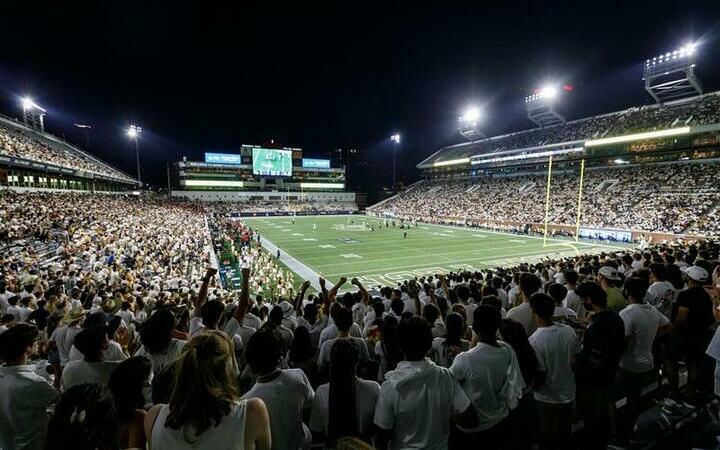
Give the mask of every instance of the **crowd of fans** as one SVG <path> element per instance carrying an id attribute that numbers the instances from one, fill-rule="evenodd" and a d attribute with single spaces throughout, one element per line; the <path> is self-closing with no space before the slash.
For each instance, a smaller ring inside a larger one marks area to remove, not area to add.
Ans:
<path id="1" fill-rule="evenodd" d="M 327 201 L 298 201 L 294 200 L 290 201 L 284 200 L 255 200 L 239 202 L 222 201 L 218 202 L 212 202 L 212 207 L 214 211 L 220 214 L 229 215 L 236 213 L 255 213 L 259 215 L 267 214 L 303 214 L 307 215 L 312 214 L 330 213 L 340 211 L 346 212 L 351 211 L 357 211 L 357 205 L 353 202 L 343 202 L 332 199 Z"/>
<path id="2" fill-rule="evenodd" d="M 0 348 L 0 447 L 4 449 L 248 448 L 299 449 L 315 444 L 329 448 L 458 448 L 605 448 L 608 442 L 630 442 L 638 437 L 633 427 L 643 406 L 645 387 L 658 379 L 660 366 L 668 382 L 667 395 L 690 408 L 714 390 L 720 394 L 720 370 L 716 371 L 715 388 L 702 363 L 720 359 L 720 336 L 714 336 L 720 303 L 719 242 L 706 240 L 691 245 L 655 246 L 638 253 L 623 252 L 572 257 L 475 272 L 432 274 L 391 286 L 364 286 L 356 279 L 341 278 L 331 289 L 321 278 L 319 293 L 307 295 L 308 281 L 295 293 L 288 288 L 269 299 L 257 274 L 266 269 L 265 259 L 242 241 L 251 231 L 239 227 L 242 288 L 231 293 L 217 286 L 216 270 L 208 267 L 210 242 L 203 208 L 189 203 L 116 196 L 25 194 L 4 193 L 1 222 Z M 681 390 L 678 373 L 681 361 L 687 369 L 687 385 Z M 618 397 L 626 397 L 628 406 L 617 412 L 611 406 Z M 581 418 L 584 426 L 573 436 L 572 425 Z"/>
<path id="3" fill-rule="evenodd" d="M 96 160 L 91 159 L 77 152 L 71 151 L 58 145 L 53 146 L 23 133 L 18 130 L 0 124 L 0 154 L 53 165 L 129 181 L 133 181 L 129 177 L 110 167 Z"/>
<path id="4" fill-rule="evenodd" d="M 630 108 L 619 112 L 575 120 L 566 123 L 545 128 L 532 129 L 501 136 L 488 138 L 471 144 L 446 148 L 431 158 L 428 162 L 442 161 L 484 153 L 533 147 L 552 144 L 592 139 L 685 126 L 696 126 L 720 123 L 720 95 L 711 93 L 686 103 L 642 106 Z"/>
<path id="5" fill-rule="evenodd" d="M 581 210 L 581 225 L 588 227 L 611 228 L 651 232 L 684 233 L 716 236 L 720 231 L 718 216 L 718 202 L 720 198 L 720 187 L 717 182 L 718 165 L 711 163 L 604 168 L 585 172 Z M 516 227 L 520 224 L 543 223 L 545 218 L 546 175 L 525 175 L 513 177 L 489 177 L 466 181 L 441 181 L 421 184 L 371 210 L 377 213 L 388 214 L 405 219 L 478 225 L 504 223 Z M 580 178 L 578 173 L 558 173 L 552 177 L 549 219 L 551 224 L 575 225 Z"/>

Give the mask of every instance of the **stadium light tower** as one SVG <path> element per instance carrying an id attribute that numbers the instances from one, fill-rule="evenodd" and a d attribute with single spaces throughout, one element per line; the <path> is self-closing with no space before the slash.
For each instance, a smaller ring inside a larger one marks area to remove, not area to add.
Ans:
<path id="1" fill-rule="evenodd" d="M 554 85 L 548 84 L 538 89 L 532 94 L 525 97 L 526 109 L 528 118 L 542 128 L 549 126 L 565 123 L 565 118 L 556 111 L 554 107 L 561 90 Z"/>
<path id="2" fill-rule="evenodd" d="M 393 193 L 397 192 L 396 191 L 396 152 L 401 140 L 401 135 L 397 133 L 392 135 L 390 139 L 393 143 L 393 179 L 392 177 Z"/>
<path id="3" fill-rule="evenodd" d="M 480 109 L 476 107 L 470 107 L 458 118 L 459 126 L 458 130 L 462 136 L 471 141 L 476 139 L 485 138 L 484 134 L 478 130 L 477 126 L 482 114 Z"/>
<path id="4" fill-rule="evenodd" d="M 44 132 L 44 120 L 43 118 L 46 113 L 46 110 L 39 106 L 29 97 L 25 97 L 21 99 L 21 104 L 23 111 L 23 121 L 25 125 L 37 131 Z"/>
<path id="5" fill-rule="evenodd" d="M 678 49 L 645 60 L 643 71 L 644 87 L 657 103 L 661 103 L 675 99 L 700 94 L 702 93 L 702 86 L 695 73 L 697 50 L 698 44 L 691 41 Z"/>
<path id="6" fill-rule="evenodd" d="M 142 188 L 141 174 L 140 170 L 139 149 L 139 137 L 142 132 L 142 128 L 131 124 L 127 131 L 128 137 L 134 141 L 135 145 L 137 171 L 138 187 Z"/>
<path id="7" fill-rule="evenodd" d="M 525 108 L 527 111 L 528 118 L 543 128 L 558 124 L 565 123 L 565 118 L 558 113 L 555 109 L 555 102 L 560 94 L 561 90 L 553 84 L 549 84 L 535 90 L 532 94 L 525 97 Z"/>

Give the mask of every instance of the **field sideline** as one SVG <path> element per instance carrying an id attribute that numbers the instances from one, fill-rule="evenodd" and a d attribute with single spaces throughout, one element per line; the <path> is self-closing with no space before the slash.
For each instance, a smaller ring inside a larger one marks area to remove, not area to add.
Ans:
<path id="1" fill-rule="evenodd" d="M 357 277 L 367 286 L 390 285 L 417 276 L 454 271 L 462 268 L 471 270 L 536 261 L 548 256 L 566 256 L 623 248 L 619 245 L 582 242 L 576 243 L 570 240 L 549 239 L 545 248 L 541 238 L 517 235 L 467 228 L 420 224 L 407 230 L 408 238 L 403 238 L 403 229 L 384 226 L 381 219 L 365 216 L 299 216 L 294 219 L 290 217 L 261 217 L 240 219 L 259 233 L 264 241 L 269 241 L 312 271 L 335 283 L 342 276 Z M 370 232 L 369 225 L 376 229 Z"/>

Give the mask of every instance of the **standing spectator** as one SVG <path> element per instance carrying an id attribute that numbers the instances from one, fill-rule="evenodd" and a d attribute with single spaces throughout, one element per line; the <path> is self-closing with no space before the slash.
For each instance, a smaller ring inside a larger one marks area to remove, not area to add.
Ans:
<path id="1" fill-rule="evenodd" d="M 530 449 L 537 440 L 539 429 L 539 420 L 537 408 L 533 393 L 535 387 L 539 382 L 539 366 L 538 359 L 533 348 L 530 344 L 522 326 L 518 323 L 509 319 L 503 319 L 500 330 L 503 341 L 511 345 L 516 355 L 525 385 L 522 395 L 517 407 L 511 411 L 508 420 L 508 429 L 513 431 L 509 435 L 509 443 L 508 447 L 518 450 Z"/>
<path id="2" fill-rule="evenodd" d="M 667 317 L 670 317 L 672 310 L 672 306 L 675 296 L 675 292 L 672 284 L 667 280 L 668 272 L 667 267 L 663 264 L 655 263 L 650 265 L 650 285 L 647 291 L 649 295 L 648 302 L 656 308 Z"/>
<path id="3" fill-rule="evenodd" d="M 40 449 L 44 447 L 48 420 L 46 410 L 55 400 L 58 394 L 45 379 L 35 373 L 34 366 L 28 364 L 30 357 L 36 354 L 39 332 L 34 325 L 19 323 L 0 334 L 0 358 L 6 363 L 0 369 L 0 448 L 7 450 Z"/>
<path id="4" fill-rule="evenodd" d="M 452 313 L 447 316 L 445 325 L 446 329 L 446 333 L 445 337 L 434 338 L 430 354 L 433 361 L 440 366 L 448 368 L 451 366 L 455 357 L 462 352 L 469 350 L 470 342 L 462 338 L 465 334 L 464 321 L 462 316 L 457 313 Z"/>
<path id="5" fill-rule="evenodd" d="M 616 313 L 617 313 L 623 309 L 626 305 L 626 301 L 621 292 L 617 287 L 617 284 L 621 279 L 620 275 L 616 268 L 611 266 L 602 266 L 598 272 L 598 279 L 600 285 L 607 295 L 607 308 Z"/>
<path id="6" fill-rule="evenodd" d="M 55 387 L 59 388 L 61 384 L 62 370 L 65 365 L 70 361 L 70 351 L 74 343 L 75 336 L 82 330 L 81 324 L 85 317 L 86 312 L 81 306 L 77 306 L 66 312 L 61 321 L 61 326 L 57 327 L 52 333 L 49 339 L 50 352 L 53 346 L 57 348 L 60 363 L 55 365 L 56 373 L 60 375 L 55 377 Z"/>
<path id="7" fill-rule="evenodd" d="M 302 419 L 305 410 L 311 409 L 314 392 L 309 381 L 301 369 L 280 369 L 279 365 L 282 355 L 282 338 L 278 334 L 277 329 L 267 327 L 258 331 L 250 338 L 246 352 L 246 360 L 256 378 L 256 384 L 242 397 L 246 399 L 256 397 L 264 401 L 270 415 L 270 427 L 272 434 L 272 449 L 277 450 L 295 450 L 305 448 L 309 445 L 311 438 L 310 432 L 304 424 Z"/>
<path id="8" fill-rule="evenodd" d="M 625 331 L 626 347 L 619 365 L 620 384 L 627 397 L 627 406 L 625 420 L 619 423 L 621 435 L 625 438 L 629 436 L 640 412 L 640 401 L 642 389 L 659 379 L 652 352 L 654 341 L 669 330 L 670 321 L 658 309 L 644 301 L 648 288 L 647 281 L 639 277 L 630 277 L 624 284 L 625 294 L 630 304 L 620 312 Z"/>
<path id="9" fill-rule="evenodd" d="M 529 298 L 533 315 L 537 324 L 537 330 L 528 338 L 538 358 L 539 366 L 539 383 L 534 395 L 537 402 L 540 419 L 541 441 L 541 448 L 546 449 L 567 448 L 570 435 L 576 392 L 575 378 L 572 369 L 572 362 L 581 348 L 573 329 L 566 325 L 554 323 L 552 319 L 555 304 L 552 298 L 545 294 L 538 293 Z"/>
<path id="10" fill-rule="evenodd" d="M 175 362 L 178 358 L 186 342 L 173 337 L 173 331 L 175 328 L 175 317 L 171 311 L 167 309 L 161 309 L 150 316 L 140 329 L 140 338 L 142 345 L 135 354 L 134 356 L 144 356 L 151 360 L 153 372 L 158 373 L 166 366 Z"/>
<path id="11" fill-rule="evenodd" d="M 608 310 L 607 294 L 597 283 L 586 282 L 579 285 L 576 291 L 584 303 L 585 309 L 592 312 L 587 329 L 584 335 L 582 350 L 576 359 L 577 399 L 579 416 L 584 419 L 588 438 L 588 448 L 606 449 L 611 426 L 612 400 L 610 389 L 614 383 L 619 362 L 625 347 L 625 337 L 623 321 L 618 314 Z"/>
<path id="12" fill-rule="evenodd" d="M 155 450 L 187 450 L 203 448 L 251 449 L 268 450 L 272 447 L 267 410 L 263 401 L 255 398 L 240 401 L 237 383 L 238 368 L 233 357 L 234 351 L 232 341 L 222 332 L 212 330 L 194 337 L 183 350 L 176 367 L 178 371 L 169 405 L 159 404 L 149 410 L 145 420 L 145 434 L 149 439 L 149 447 Z"/>
<path id="13" fill-rule="evenodd" d="M 328 339 L 323 343 L 319 350 L 318 361 L 318 368 L 322 371 L 330 361 L 330 357 L 333 345 L 339 340 L 347 340 L 357 348 L 361 364 L 367 364 L 369 357 L 366 343 L 364 339 L 350 336 L 349 331 L 353 323 L 351 310 L 345 307 L 336 305 L 335 321 L 338 331 L 337 337 Z"/>
<path id="14" fill-rule="evenodd" d="M 115 361 L 104 361 L 103 351 L 107 349 L 108 343 L 107 328 L 103 326 L 96 326 L 84 329 L 75 337 L 75 345 L 80 352 L 84 355 L 84 360 L 70 361 L 64 369 L 63 372 L 62 382 L 63 390 L 67 390 L 72 387 L 80 384 L 89 383 L 99 383 L 106 387 L 112 370 L 119 364 Z"/>
<path id="15" fill-rule="evenodd" d="M 460 414 L 457 424 L 469 428 L 476 426 L 477 418 L 472 404 L 465 393 L 449 371 L 433 364 L 424 357 L 432 345 L 432 333 L 430 324 L 422 317 L 413 317 L 402 321 L 398 327 L 398 339 L 406 360 L 398 364 L 396 369 L 386 374 L 386 380 L 382 386 L 373 422 L 379 427 L 378 448 L 385 449 L 389 441 L 391 449 L 419 448 L 435 450 L 447 449 L 451 418 Z"/>
<path id="16" fill-rule="evenodd" d="M 385 377 L 388 372 L 394 370 L 402 358 L 402 349 L 400 348 L 399 339 L 397 334 L 398 326 L 398 321 L 394 315 L 387 315 L 383 320 L 383 322 L 380 333 L 380 339 L 375 346 L 375 354 L 379 357 L 378 381 L 381 385 L 385 381 Z"/>
<path id="17" fill-rule="evenodd" d="M 507 318 L 519 322 L 524 328 L 528 336 L 532 335 L 537 327 L 536 321 L 533 320 L 533 312 L 529 302 L 531 296 L 540 290 L 542 286 L 540 279 L 536 275 L 529 273 L 521 273 L 519 280 L 519 287 L 523 303 L 509 310 L 507 314 Z"/>
<path id="18" fill-rule="evenodd" d="M 665 367 L 672 396 L 677 396 L 679 387 L 678 370 L 678 363 L 684 360 L 688 371 L 687 390 L 690 395 L 694 394 L 697 378 L 699 361 L 706 351 L 711 335 L 711 326 L 714 322 L 711 299 L 703 286 L 709 275 L 705 269 L 697 266 L 690 266 L 685 273 L 687 288 L 679 293 L 672 309 L 672 332 L 667 344 Z"/>
<path id="19" fill-rule="evenodd" d="M 378 383 L 358 378 L 356 374 L 357 365 L 359 361 L 359 353 L 356 347 L 346 340 L 341 340 L 332 345 L 330 365 L 330 382 L 319 386 L 314 397 L 311 416 L 311 429 L 327 437 L 328 444 L 332 446 L 336 439 L 349 436 L 361 438 L 367 442 L 371 442 L 371 433 L 376 405 L 380 390 Z"/>
<path id="20" fill-rule="evenodd" d="M 501 423 L 517 405 L 525 386 L 516 355 L 511 345 L 497 340 L 496 336 L 502 320 L 500 311 L 491 305 L 480 305 L 474 310 L 472 327 L 478 342 L 471 350 L 458 354 L 449 370 L 456 378 L 474 406 L 478 419 L 478 424 L 472 428 L 461 428 L 457 436 L 459 448 L 474 448 L 479 447 L 491 449 L 500 447 L 506 438 L 503 427 Z"/>

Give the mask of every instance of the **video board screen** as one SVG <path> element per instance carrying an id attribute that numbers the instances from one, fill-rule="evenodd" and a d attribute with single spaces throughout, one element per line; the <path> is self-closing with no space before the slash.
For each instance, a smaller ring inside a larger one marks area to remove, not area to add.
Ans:
<path id="1" fill-rule="evenodd" d="M 330 160 L 324 159 L 320 159 L 302 158 L 302 164 L 303 168 L 315 168 L 330 169 Z"/>
<path id="2" fill-rule="evenodd" d="M 226 164 L 242 164 L 242 159 L 240 154 L 213 153 L 205 152 L 205 163 Z"/>
<path id="3" fill-rule="evenodd" d="M 281 150 L 261 148 L 253 148 L 253 174 L 263 176 L 292 176 L 292 152 L 288 150 Z"/>

